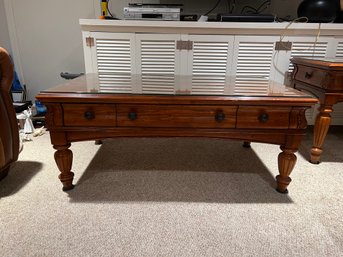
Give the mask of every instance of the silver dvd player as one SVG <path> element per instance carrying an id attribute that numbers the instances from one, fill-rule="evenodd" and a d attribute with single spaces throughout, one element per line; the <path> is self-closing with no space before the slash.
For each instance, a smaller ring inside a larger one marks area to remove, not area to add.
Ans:
<path id="1" fill-rule="evenodd" d="M 175 21 L 179 21 L 180 19 L 180 13 L 181 9 L 180 8 L 168 7 L 157 7 L 149 6 L 134 7 L 130 6 L 128 7 L 124 7 L 124 19 L 129 20 L 158 20 Z"/>

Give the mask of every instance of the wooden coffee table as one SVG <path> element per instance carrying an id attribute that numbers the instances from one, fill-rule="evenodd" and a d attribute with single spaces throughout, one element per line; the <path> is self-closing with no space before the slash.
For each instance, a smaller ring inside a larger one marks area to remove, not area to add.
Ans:
<path id="1" fill-rule="evenodd" d="M 245 95 L 193 95 L 188 92 L 176 93 L 172 95 L 134 94 L 124 94 L 105 92 L 101 91 L 97 80 L 97 76 L 93 74 L 87 74 L 51 89 L 43 91 L 36 96 L 47 108 L 46 122 L 50 132 L 51 142 L 56 151 L 54 156 L 60 173 L 59 178 L 63 185 L 63 190 L 69 190 L 74 187 L 72 182 L 74 174 L 71 170 L 73 154 L 69 148 L 72 142 L 87 140 L 99 140 L 107 138 L 124 137 L 204 137 L 243 140 L 245 146 L 249 146 L 250 142 L 260 142 L 281 145 L 281 151 L 278 157 L 279 174 L 276 178 L 278 192 L 287 193 L 287 187 L 291 181 L 290 175 L 296 162 L 296 157 L 294 153 L 298 150 L 307 125 L 305 111 L 316 103 L 317 99 L 310 95 L 282 85 L 271 83 L 272 89 L 266 93 L 249 92 Z"/>
<path id="2" fill-rule="evenodd" d="M 292 77 L 293 85 L 296 88 L 310 92 L 318 98 L 320 102 L 319 112 L 316 118 L 314 129 L 313 145 L 310 152 L 310 162 L 316 164 L 320 163 L 320 157 L 323 151 L 322 147 L 330 125 L 331 123 L 331 114 L 333 111 L 333 105 L 343 101 L 343 58 L 339 59 L 335 59 L 325 58 L 321 59 L 303 58 L 298 58 L 290 59 L 294 66 Z"/>

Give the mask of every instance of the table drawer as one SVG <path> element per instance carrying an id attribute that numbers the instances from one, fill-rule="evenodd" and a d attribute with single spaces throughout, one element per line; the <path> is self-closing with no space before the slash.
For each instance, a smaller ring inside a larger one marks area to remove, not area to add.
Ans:
<path id="1" fill-rule="evenodd" d="M 298 66 L 298 70 L 296 74 L 295 75 L 295 79 L 318 87 L 323 87 L 325 83 L 324 84 L 325 78 L 327 73 L 325 71 L 318 69 L 310 67 L 304 66 Z"/>
<path id="2" fill-rule="evenodd" d="M 204 128 L 235 128 L 236 114 L 237 106 L 209 106 L 173 105 L 139 105 L 119 104 L 117 107 L 117 119 L 118 125 L 123 127 L 127 126 L 146 127 L 181 127 Z"/>
<path id="3" fill-rule="evenodd" d="M 63 104 L 64 124 L 66 126 L 116 126 L 116 108 L 114 104 Z"/>
<path id="4" fill-rule="evenodd" d="M 237 115 L 237 128 L 264 128 L 283 129 L 287 129 L 289 126 L 289 120 L 291 108 L 289 107 L 265 106 L 243 106 L 239 107 Z"/>

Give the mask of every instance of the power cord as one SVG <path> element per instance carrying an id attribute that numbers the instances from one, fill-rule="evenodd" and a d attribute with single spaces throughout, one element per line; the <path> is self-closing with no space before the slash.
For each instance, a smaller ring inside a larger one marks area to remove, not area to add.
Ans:
<path id="1" fill-rule="evenodd" d="M 241 14 L 247 13 L 252 14 L 259 14 L 261 13 L 268 8 L 271 4 L 271 0 L 266 0 L 268 1 L 264 1 L 258 8 L 255 8 L 251 6 L 244 6 L 241 11 Z M 245 12 L 246 9 L 250 9 L 248 10 Z"/>
<path id="2" fill-rule="evenodd" d="M 286 35 L 285 35 L 287 30 L 292 24 L 300 21 L 301 20 L 305 20 L 304 23 L 306 23 L 308 22 L 308 18 L 306 17 L 300 17 L 293 20 L 286 26 L 284 31 L 283 34 L 280 35 L 280 43 L 284 48 L 286 51 L 291 50 L 291 48 L 290 48 L 284 44 L 283 45 L 283 40 Z M 321 28 L 321 23 L 319 23 L 317 34 L 315 40 L 311 46 L 306 49 L 300 50 L 296 50 L 299 52 L 304 52 L 312 48 L 312 46 L 314 50 L 315 46 L 317 43 L 320 36 Z"/>
<path id="3" fill-rule="evenodd" d="M 108 13 L 110 17 L 114 17 L 111 12 L 109 8 L 109 4 L 110 0 L 106 0 L 107 2 L 106 8 Z"/>
<path id="4" fill-rule="evenodd" d="M 236 5 L 235 0 L 232 0 L 232 6 L 231 4 L 231 0 L 227 0 L 228 8 L 228 13 L 232 14 L 234 9 L 235 9 L 235 3 Z"/>
<path id="5" fill-rule="evenodd" d="M 294 19 L 288 23 L 284 30 L 284 31 L 280 36 L 280 43 L 285 50 L 288 51 L 292 50 L 292 47 L 290 47 L 284 44 L 283 40 L 286 35 L 285 35 L 288 28 L 294 23 L 296 23 L 302 20 L 304 20 L 304 24 L 308 22 L 308 18 L 306 17 L 300 17 L 295 19 Z M 308 48 L 300 50 L 296 50 L 294 51 L 301 52 L 305 52 L 313 48 L 313 52 L 312 55 L 314 55 L 314 50 L 315 52 L 316 45 L 320 36 L 321 28 L 321 23 L 319 23 L 318 28 L 318 30 L 314 41 L 313 44 L 308 47 Z M 284 75 L 282 71 L 278 69 L 276 64 L 275 62 L 276 56 L 278 53 L 278 51 L 275 51 L 273 57 L 273 65 L 276 71 L 281 74 Z"/>
<path id="6" fill-rule="evenodd" d="M 209 14 L 215 10 L 218 6 L 222 0 L 219 0 L 215 3 L 214 7 L 207 12 L 203 15 L 202 14 L 199 20 L 200 21 L 207 21 L 208 17 L 207 19 L 208 14 Z M 227 0 L 228 10 L 229 13 L 232 13 L 235 8 L 236 2 L 235 0 L 232 0 L 232 7 L 231 4 L 231 0 Z"/>
<path id="7" fill-rule="evenodd" d="M 203 15 L 206 16 L 212 12 L 214 10 L 215 10 L 221 1 L 222 0 L 218 0 L 212 9 L 211 9 L 206 13 Z"/>

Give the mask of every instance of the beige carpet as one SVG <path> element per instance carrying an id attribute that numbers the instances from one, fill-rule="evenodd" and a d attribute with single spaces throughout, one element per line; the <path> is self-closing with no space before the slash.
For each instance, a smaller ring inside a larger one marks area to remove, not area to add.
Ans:
<path id="1" fill-rule="evenodd" d="M 143 138 L 106 140 L 101 147 L 91 142 L 73 143 L 72 148 L 74 155 L 75 189 L 67 193 L 61 190 L 62 186 L 57 177 L 59 173 L 53 158 L 54 151 L 46 134 L 24 143 L 24 149 L 7 178 L 0 182 L 0 256 L 148 256 L 272 256 L 343 256 L 343 131 L 332 130 L 327 139 L 321 165 L 313 165 L 306 160 L 311 143 L 311 134 L 307 135 L 299 152 L 297 164 L 291 176 L 293 180 L 289 187 L 289 195 L 276 193 L 274 178 L 277 173 L 277 156 L 280 151 L 278 146 L 253 143 L 251 149 L 243 148 L 238 141 L 207 139 L 149 139 Z"/>

